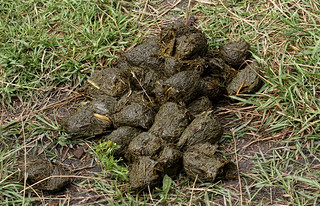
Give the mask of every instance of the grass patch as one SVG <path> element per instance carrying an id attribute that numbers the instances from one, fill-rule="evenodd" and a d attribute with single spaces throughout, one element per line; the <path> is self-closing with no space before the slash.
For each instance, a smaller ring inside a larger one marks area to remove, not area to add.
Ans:
<path id="1" fill-rule="evenodd" d="M 101 141 L 96 147 L 96 151 L 98 155 L 98 160 L 105 172 L 111 172 L 111 175 L 115 178 L 120 180 L 121 181 L 127 181 L 129 180 L 128 175 L 129 171 L 128 170 L 125 166 L 120 166 L 119 163 L 120 163 L 122 159 L 117 159 L 112 156 L 113 151 L 118 149 L 121 147 L 110 141 Z"/>
<path id="2" fill-rule="evenodd" d="M 163 1 L 114 1 L 55 1 L 51 0 L 27 1 L 0 0 L 0 56 L 0 142 L 0 205 L 57 204 L 64 205 L 82 202 L 89 204 L 130 205 L 156 205 L 162 202 L 166 204 L 199 205 L 318 205 L 320 201 L 320 147 L 319 122 L 320 70 L 320 21 L 319 2 L 306 0 L 296 1 L 291 0 L 279 1 L 197 1 L 189 12 L 196 17 L 196 26 L 202 29 L 208 38 L 210 48 L 217 49 L 224 43 L 235 40 L 243 39 L 251 43 L 253 57 L 259 61 L 265 84 L 257 94 L 232 96 L 229 105 L 215 111 L 223 121 L 225 129 L 223 147 L 233 160 L 237 159 L 240 170 L 240 180 L 226 182 L 208 183 L 193 182 L 181 175 L 163 186 L 152 191 L 133 193 L 125 181 L 110 181 L 110 172 L 103 173 L 85 169 L 76 172 L 77 179 L 69 190 L 59 196 L 31 191 L 23 192 L 24 184 L 18 181 L 19 172 L 14 166 L 16 156 L 26 152 L 46 156 L 51 159 L 63 162 L 72 161 L 69 165 L 76 165 L 71 170 L 79 167 L 90 168 L 96 166 L 96 156 L 104 166 L 109 165 L 124 179 L 126 171 L 116 167 L 117 161 L 101 151 L 108 151 L 108 145 L 100 145 L 97 139 L 73 140 L 60 129 L 57 119 L 64 111 L 61 107 L 73 108 L 70 102 L 82 101 L 77 95 L 77 89 L 92 72 L 113 65 L 114 61 L 121 53 L 141 42 L 143 37 L 158 31 L 159 28 L 176 18 L 186 16 L 186 8 L 174 3 L 168 4 Z M 88 153 L 77 162 L 70 151 L 85 144 L 89 144 Z"/>

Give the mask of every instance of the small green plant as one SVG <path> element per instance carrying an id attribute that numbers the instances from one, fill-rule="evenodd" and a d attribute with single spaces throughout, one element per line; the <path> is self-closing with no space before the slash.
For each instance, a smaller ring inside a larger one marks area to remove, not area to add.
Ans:
<path id="1" fill-rule="evenodd" d="M 110 141 L 100 141 L 96 148 L 95 147 L 98 156 L 98 160 L 100 164 L 104 169 L 105 172 L 111 172 L 111 173 L 116 179 L 124 181 L 128 181 L 128 172 L 129 172 L 127 168 L 123 166 L 118 165 L 120 164 L 118 163 L 122 161 L 122 158 L 117 159 L 112 155 L 114 150 L 118 149 L 121 147 L 118 145 Z"/>
<path id="2" fill-rule="evenodd" d="M 162 193 L 160 194 L 161 200 L 160 199 L 161 203 L 165 203 L 167 200 L 169 191 L 171 187 L 172 181 L 172 179 L 167 175 L 165 175 L 163 179 Z"/>

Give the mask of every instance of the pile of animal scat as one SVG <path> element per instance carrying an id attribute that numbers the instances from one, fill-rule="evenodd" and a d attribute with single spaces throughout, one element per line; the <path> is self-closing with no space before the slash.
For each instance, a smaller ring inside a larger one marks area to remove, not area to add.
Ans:
<path id="1" fill-rule="evenodd" d="M 28 155 L 27 157 L 21 156 L 17 158 L 16 165 L 22 172 L 27 174 L 27 182 L 30 187 L 43 190 L 50 192 L 56 192 L 60 190 L 70 183 L 71 179 L 70 177 L 70 173 L 64 169 L 61 165 L 55 164 L 48 160 L 40 156 L 34 156 Z"/>
<path id="2" fill-rule="evenodd" d="M 137 46 L 121 56 L 118 60 L 118 67 L 96 71 L 79 91 L 92 99 L 89 103 L 80 107 L 76 112 L 61 120 L 61 125 L 66 132 L 77 138 L 100 135 L 105 135 L 107 140 L 118 144 L 121 148 L 115 151 L 114 155 L 124 157 L 130 168 L 129 176 L 131 188 L 136 189 L 142 189 L 148 186 L 153 187 L 160 184 L 164 175 L 174 176 L 183 171 L 191 178 L 203 181 L 214 181 L 218 178 L 233 178 L 236 171 L 234 164 L 217 153 L 218 142 L 221 138 L 223 129 L 218 118 L 214 115 L 213 108 L 225 95 L 232 95 L 240 93 L 251 93 L 257 91 L 262 83 L 258 74 L 258 63 L 250 59 L 250 46 L 246 41 L 232 42 L 225 45 L 218 51 L 212 51 L 208 50 L 207 40 L 204 34 L 196 28 L 181 23 L 177 23 L 162 30 L 159 35 L 145 40 L 142 44 Z"/>

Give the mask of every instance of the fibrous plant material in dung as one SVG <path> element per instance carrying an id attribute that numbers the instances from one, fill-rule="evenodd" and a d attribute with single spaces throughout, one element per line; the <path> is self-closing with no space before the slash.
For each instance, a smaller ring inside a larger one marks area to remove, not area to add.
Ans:
<path id="1" fill-rule="evenodd" d="M 28 155 L 25 161 L 24 157 L 19 157 L 16 163 L 19 169 L 21 170 L 22 174 L 26 174 L 26 180 L 30 185 L 34 184 L 33 188 L 44 190 L 50 192 L 55 192 L 61 190 L 65 186 L 70 183 L 71 179 L 68 175 L 71 174 L 65 170 L 61 165 L 54 164 L 48 160 L 38 156 L 30 156 Z"/>
<path id="2" fill-rule="evenodd" d="M 200 143 L 202 144 L 197 144 L 190 147 L 188 149 L 183 155 L 183 163 L 184 169 L 188 176 L 193 179 L 197 178 L 202 181 L 206 182 L 214 181 L 217 177 L 222 178 L 224 177 L 228 179 L 230 178 L 234 178 L 236 173 L 236 168 L 235 164 L 225 159 L 217 154 L 217 144 L 213 145 L 208 143 Z"/>
<path id="3" fill-rule="evenodd" d="M 83 136 L 103 134 L 107 140 L 120 144 L 121 151 L 114 153 L 123 156 L 129 165 L 130 171 L 129 179 L 132 188 L 136 190 L 157 186 L 165 174 L 173 176 L 178 174 L 183 169 L 192 178 L 198 176 L 201 181 L 214 181 L 218 178 L 230 178 L 235 170 L 234 164 L 217 154 L 217 145 L 221 138 L 223 130 L 219 120 L 214 114 L 213 108 L 224 96 L 247 92 L 257 91 L 261 85 L 261 81 L 258 77 L 259 66 L 256 62 L 245 66 L 250 56 L 250 45 L 244 41 L 232 42 L 225 45 L 218 51 L 209 51 L 205 35 L 199 30 L 191 26 L 179 22 L 162 30 L 160 34 L 147 40 L 123 54 L 118 60 L 118 67 L 95 72 L 81 90 L 83 94 L 92 97 L 93 101 L 65 119 L 62 123 L 63 128 L 69 133 L 78 137 Z M 97 100 L 101 95 L 106 97 L 106 100 Z"/>

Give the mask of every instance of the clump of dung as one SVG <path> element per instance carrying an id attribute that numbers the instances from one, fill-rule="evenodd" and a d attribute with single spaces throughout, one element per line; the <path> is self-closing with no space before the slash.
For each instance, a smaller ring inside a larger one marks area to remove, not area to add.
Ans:
<path id="1" fill-rule="evenodd" d="M 16 162 L 17 166 L 21 171 L 22 173 L 26 173 L 27 180 L 26 180 L 28 184 L 33 185 L 34 183 L 34 188 L 44 190 L 50 192 L 56 192 L 60 190 L 65 186 L 70 183 L 71 179 L 68 175 L 70 174 L 59 165 L 51 163 L 50 161 L 38 156 L 27 156 L 26 162 L 23 157 L 18 158 Z"/>
<path id="2" fill-rule="evenodd" d="M 193 179 L 197 178 L 200 180 L 205 182 L 210 181 L 214 181 L 217 177 L 221 178 L 225 177 L 227 179 L 231 179 L 235 177 L 236 171 L 236 165 L 228 160 L 225 159 L 217 154 L 217 145 L 213 145 L 208 143 L 204 143 L 200 144 L 197 144 L 190 147 L 188 149 L 183 155 L 183 163 L 184 169 L 187 175 Z"/>
<path id="3" fill-rule="evenodd" d="M 224 96 L 242 93 L 251 93 L 257 91 L 261 85 L 261 81 L 259 77 L 259 66 L 256 62 L 247 63 L 250 56 L 250 45 L 244 41 L 232 42 L 225 45 L 218 51 L 209 51 L 206 37 L 200 30 L 188 25 L 177 23 L 162 30 L 159 35 L 145 40 L 142 44 L 121 55 L 119 59 L 117 68 L 108 68 L 94 73 L 80 91 L 84 94 L 92 98 L 92 101 L 61 121 L 61 124 L 65 131 L 76 137 L 83 137 L 103 135 L 109 140 L 121 146 L 121 150 L 115 151 L 115 155 L 124 157 L 130 166 L 130 172 L 129 176 L 131 187 L 135 189 L 158 186 L 165 174 L 175 176 L 183 169 L 190 178 L 197 178 L 202 181 L 215 181 L 219 178 L 230 178 L 235 170 L 234 164 L 217 154 L 217 145 L 221 138 L 223 130 L 219 120 L 214 114 L 214 108 Z"/>

